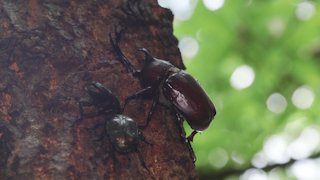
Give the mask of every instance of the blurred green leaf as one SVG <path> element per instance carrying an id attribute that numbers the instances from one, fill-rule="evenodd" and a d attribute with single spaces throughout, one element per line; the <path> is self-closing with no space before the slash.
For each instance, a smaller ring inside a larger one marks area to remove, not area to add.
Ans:
<path id="1" fill-rule="evenodd" d="M 303 125 L 320 124 L 319 112 L 320 104 L 319 94 L 320 88 L 320 12 L 318 11 L 308 21 L 301 21 L 296 16 L 297 5 L 303 1 L 275 0 L 270 1 L 256 0 L 249 0 L 245 1 L 226 1 L 223 7 L 216 11 L 211 11 L 206 8 L 202 1 L 198 1 L 195 11 L 190 20 L 182 22 L 175 20 L 174 33 L 179 40 L 185 37 L 192 37 L 196 39 L 199 45 L 199 50 L 194 58 L 185 58 L 188 72 L 198 79 L 211 97 L 217 108 L 217 114 L 209 129 L 195 136 L 193 146 L 198 159 L 196 166 L 199 174 L 217 174 L 233 169 L 243 170 L 252 167 L 251 160 L 254 155 L 263 148 L 263 144 L 270 135 L 283 133 L 287 124 L 302 118 L 306 119 Z M 255 71 L 255 78 L 253 83 L 250 87 L 240 90 L 234 89 L 230 83 L 230 78 L 234 70 L 241 65 L 249 65 Z M 315 98 L 311 107 L 305 110 L 301 110 L 294 106 L 291 99 L 294 92 L 297 88 L 306 85 L 314 90 Z M 271 94 L 276 92 L 280 93 L 286 98 L 287 106 L 283 113 L 277 114 L 270 111 L 267 107 L 266 101 Z M 217 168 L 209 160 L 210 152 L 214 152 L 217 148 L 222 148 L 227 152 L 228 156 L 227 164 L 221 168 Z M 319 2 L 312 1 L 316 9 L 319 10 Z M 192 133 L 191 129 L 186 125 L 187 133 Z"/>

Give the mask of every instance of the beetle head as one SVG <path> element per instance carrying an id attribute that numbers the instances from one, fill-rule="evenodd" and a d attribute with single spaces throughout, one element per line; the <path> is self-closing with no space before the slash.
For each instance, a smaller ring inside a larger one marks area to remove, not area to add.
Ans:
<path id="1" fill-rule="evenodd" d="M 172 64 L 164 60 L 161 60 L 153 57 L 149 52 L 149 51 L 144 48 L 142 48 L 138 50 L 141 51 L 145 53 L 145 63 L 140 73 L 139 78 L 141 83 L 143 87 L 154 86 L 159 86 L 164 77 L 167 70 L 169 68 L 173 66 Z"/>

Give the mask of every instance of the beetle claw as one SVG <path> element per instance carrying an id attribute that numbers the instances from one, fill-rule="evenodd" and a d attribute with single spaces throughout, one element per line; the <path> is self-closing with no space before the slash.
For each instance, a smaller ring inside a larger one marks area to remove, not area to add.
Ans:
<path id="1" fill-rule="evenodd" d="M 189 142 L 193 142 L 193 140 L 194 136 L 198 133 L 195 129 L 191 134 L 192 135 L 190 135 L 186 138 Z"/>

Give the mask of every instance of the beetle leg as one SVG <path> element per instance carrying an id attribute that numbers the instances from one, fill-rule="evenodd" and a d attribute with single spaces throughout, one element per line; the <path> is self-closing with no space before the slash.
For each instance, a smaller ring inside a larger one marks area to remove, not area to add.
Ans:
<path id="1" fill-rule="evenodd" d="M 125 101 L 124 105 L 122 106 L 121 113 L 123 112 L 126 105 L 130 100 L 135 99 L 142 97 L 151 97 L 155 94 L 153 93 L 154 89 L 150 86 L 146 88 L 126 98 Z"/>
<path id="2" fill-rule="evenodd" d="M 80 99 L 78 105 L 79 103 L 80 119 L 76 120 L 76 123 L 81 123 L 84 118 L 88 118 L 100 115 L 101 114 L 103 114 L 107 116 L 111 114 L 109 113 L 113 113 L 117 111 L 111 111 L 107 112 L 106 113 L 104 109 L 100 109 L 96 112 L 88 113 L 84 113 L 83 106 L 94 106 L 94 103 L 92 101 L 83 99 Z"/>
<path id="3" fill-rule="evenodd" d="M 188 140 L 187 144 L 186 144 L 190 152 L 190 153 L 193 163 L 195 163 L 197 159 L 193 149 L 189 140 Z"/>
<path id="4" fill-rule="evenodd" d="M 121 110 L 121 114 L 123 112 L 126 105 L 130 100 L 142 97 L 145 98 L 152 97 L 156 94 L 159 94 L 156 92 L 154 92 L 154 88 L 153 88 L 150 86 L 130 96 L 125 99 L 125 102 Z M 153 103 L 148 115 L 147 119 L 147 123 L 144 125 L 138 127 L 144 127 L 148 126 L 149 123 L 152 117 L 152 116 L 156 109 L 156 106 L 159 100 L 159 95 L 156 95 L 155 100 Z"/>
<path id="5" fill-rule="evenodd" d="M 83 108 L 83 106 L 93 106 L 94 104 L 92 101 L 84 99 L 80 99 L 78 105 L 79 103 L 80 115 L 83 116 L 84 115 Z"/>
<path id="6" fill-rule="evenodd" d="M 110 147 L 110 153 L 112 158 L 114 162 L 114 172 L 116 172 L 116 164 L 119 163 L 116 157 L 113 147 Z"/>
<path id="7" fill-rule="evenodd" d="M 190 141 L 193 141 L 193 136 L 197 133 L 193 133 L 187 138 L 185 138 L 184 134 L 183 133 L 183 121 L 178 113 L 175 114 L 178 120 L 180 132 L 180 136 L 181 142 L 187 146 L 189 150 L 191 158 L 194 164 L 196 160 L 196 156 L 192 147 Z M 186 142 L 186 139 L 187 139 L 188 142 Z M 191 136 L 192 138 L 192 139 L 190 138 Z"/>
<path id="8" fill-rule="evenodd" d="M 88 113 L 84 113 L 83 106 L 94 106 L 94 102 L 90 100 L 82 99 L 80 99 L 78 105 L 79 103 L 80 119 L 77 120 L 76 123 L 79 123 L 83 120 L 81 119 L 93 117 L 104 113 L 105 110 L 104 109 L 100 109 L 96 112 Z"/>
<path id="9" fill-rule="evenodd" d="M 193 142 L 193 140 L 194 136 L 198 133 L 195 129 L 191 134 L 192 135 L 190 135 L 186 138 L 188 141 L 189 142 Z"/>
<path id="10" fill-rule="evenodd" d="M 93 130 L 94 130 L 102 126 L 107 124 L 108 123 L 104 121 L 102 122 L 101 122 L 97 124 L 92 128 L 88 128 L 86 129 Z"/>
<path id="11" fill-rule="evenodd" d="M 112 147 L 112 143 L 109 136 L 107 135 L 109 140 L 110 148 L 110 154 L 114 162 L 114 172 L 116 172 L 116 164 L 119 163 L 120 164 L 116 157 L 115 152 L 115 150 L 113 146 Z M 103 133 L 106 134 L 108 133 Z M 103 132 L 105 132 L 104 130 Z"/>
<path id="12" fill-rule="evenodd" d="M 137 145 L 136 150 L 137 154 L 138 153 L 140 161 L 141 161 L 141 165 L 147 169 L 150 174 L 150 171 L 148 167 L 146 165 L 142 155 L 141 155 L 140 150 Z"/>
<path id="13" fill-rule="evenodd" d="M 78 124 L 80 124 L 84 118 L 89 118 L 97 116 L 103 114 L 101 112 L 97 111 L 98 112 L 86 113 L 82 113 L 80 119 L 76 120 L 75 122 Z"/>
<path id="14" fill-rule="evenodd" d="M 109 33 L 110 41 L 111 44 L 114 50 L 119 58 L 121 62 L 126 68 L 129 74 L 130 73 L 135 73 L 139 71 L 130 63 L 130 62 L 125 56 L 121 50 L 119 44 L 122 34 L 125 28 L 123 27 L 118 33 L 116 26 L 115 29 L 115 37 L 113 40 L 111 33 Z"/>
<path id="15" fill-rule="evenodd" d="M 104 126 L 108 123 L 108 119 L 105 119 L 107 120 L 98 123 L 92 128 L 84 128 L 88 131 L 95 130 L 102 126 Z M 99 138 L 94 140 L 94 141 L 98 142 L 96 141 L 101 141 L 106 133 L 105 131 L 106 131 L 105 127 L 103 127 L 102 133 L 101 133 Z M 108 116 L 112 113 L 115 113 L 111 111 L 104 114 L 107 116 Z M 103 144 L 103 141 L 102 142 Z"/>
<path id="16" fill-rule="evenodd" d="M 110 106 L 105 106 L 108 104 L 103 103 L 104 105 L 100 107 L 98 111 L 101 112 L 103 112 L 107 110 L 112 110 L 119 111 L 120 108 L 119 101 L 117 100 L 113 102 L 113 104 L 108 103 L 109 105 Z M 104 90 L 102 89 L 98 86 L 97 86 L 96 82 L 91 82 L 90 85 L 94 86 L 101 94 L 105 94 L 107 90 L 108 96 L 106 95 L 103 95 L 107 98 L 113 98 L 108 94 L 112 94 L 108 89 L 104 88 Z M 115 98 L 117 98 L 114 95 L 112 96 Z M 94 104 L 90 105 L 91 106 Z"/>
<path id="17" fill-rule="evenodd" d="M 153 147 L 153 144 L 152 144 L 147 141 L 146 140 L 142 133 L 140 131 L 138 132 L 141 139 L 141 140 L 150 145 Z"/>
<path id="18" fill-rule="evenodd" d="M 191 154 L 192 159 L 193 157 L 193 161 L 194 163 L 197 159 L 195 154 L 191 145 L 191 142 L 193 142 L 193 137 L 194 139 L 195 134 L 197 134 L 197 131 L 194 130 L 191 135 L 190 135 L 186 138 L 187 140 L 187 145 L 190 150 Z"/>
<path id="19" fill-rule="evenodd" d="M 80 118 L 81 119 L 76 120 L 76 123 L 80 123 L 82 120 L 86 115 L 84 112 L 83 107 L 84 106 L 93 106 L 93 102 L 89 100 L 81 99 L 80 98 L 78 105 L 79 103 Z"/>
<path id="20" fill-rule="evenodd" d="M 155 99 L 149 112 L 147 119 L 147 123 L 145 125 L 141 126 L 138 127 L 145 127 L 149 125 L 149 121 L 150 122 L 153 115 L 156 110 L 157 105 L 159 100 L 158 95 L 155 97 Z"/>
<path id="21" fill-rule="evenodd" d="M 184 130 L 183 125 L 183 120 L 181 118 L 179 113 L 175 113 L 175 114 L 177 118 L 179 127 L 180 135 L 181 142 L 184 144 L 186 143 L 185 135 L 183 133 L 183 128 Z"/>

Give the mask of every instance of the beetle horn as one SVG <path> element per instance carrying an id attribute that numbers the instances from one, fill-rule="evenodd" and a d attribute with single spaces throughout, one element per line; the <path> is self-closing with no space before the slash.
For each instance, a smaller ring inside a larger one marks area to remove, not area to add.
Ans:
<path id="1" fill-rule="evenodd" d="M 147 49 L 143 48 L 137 50 L 140 51 L 144 52 L 146 57 L 146 61 L 150 61 L 149 62 L 153 60 L 154 60 L 154 58 Z"/>

